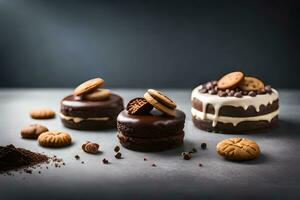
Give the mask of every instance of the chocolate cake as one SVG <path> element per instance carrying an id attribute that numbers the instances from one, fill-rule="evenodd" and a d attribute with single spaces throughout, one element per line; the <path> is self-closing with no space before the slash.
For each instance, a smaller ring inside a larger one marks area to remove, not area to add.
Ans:
<path id="1" fill-rule="evenodd" d="M 277 91 L 269 86 L 264 86 L 263 82 L 256 78 L 252 77 L 248 77 L 243 75 L 243 79 L 239 80 L 235 77 L 225 80 L 228 82 L 220 84 L 224 77 L 218 81 L 211 81 L 196 87 L 193 91 L 191 96 L 192 104 L 191 112 L 195 126 L 206 131 L 226 133 L 231 133 L 246 132 L 266 128 L 272 127 L 278 122 L 279 106 L 279 96 Z M 223 86 L 221 90 L 219 86 Z"/>

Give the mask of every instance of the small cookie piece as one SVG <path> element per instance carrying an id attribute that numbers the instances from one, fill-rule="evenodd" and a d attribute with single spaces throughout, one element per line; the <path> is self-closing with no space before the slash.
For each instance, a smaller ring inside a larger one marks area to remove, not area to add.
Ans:
<path id="1" fill-rule="evenodd" d="M 90 93 L 86 94 L 82 96 L 83 98 L 83 99 L 91 101 L 101 101 L 106 100 L 110 97 L 111 91 L 107 89 L 97 89 Z"/>
<path id="2" fill-rule="evenodd" d="M 243 81 L 239 84 L 239 87 L 244 91 L 258 91 L 264 89 L 264 83 L 260 80 L 254 77 L 249 76 L 245 76 Z"/>
<path id="3" fill-rule="evenodd" d="M 48 131 L 48 128 L 42 125 L 38 124 L 29 124 L 31 125 L 24 126 L 21 130 L 21 135 L 23 138 L 34 139 L 38 138 L 39 135 L 44 132 Z"/>
<path id="4" fill-rule="evenodd" d="M 127 105 L 126 110 L 127 110 L 129 114 L 134 115 L 141 115 L 148 114 L 153 108 L 153 107 L 146 99 L 141 97 L 137 97 L 129 101 Z"/>
<path id="5" fill-rule="evenodd" d="M 99 144 L 90 142 L 91 141 L 87 141 L 83 144 L 82 145 L 83 152 L 84 151 L 87 153 L 95 154 L 99 152 Z"/>
<path id="6" fill-rule="evenodd" d="M 176 103 L 164 94 L 162 92 L 152 89 L 148 89 L 148 91 L 147 92 L 155 99 L 159 102 L 168 107 L 172 109 L 175 109 L 177 105 L 176 104 Z"/>
<path id="7" fill-rule="evenodd" d="M 161 94 L 159 96 L 155 96 L 155 97 L 150 94 L 148 89 L 148 92 L 144 93 L 144 98 L 154 107 L 162 112 L 171 116 L 175 116 L 176 115 L 176 111 L 174 108 L 174 104 L 176 107 L 176 104 L 170 99 L 164 95 L 160 92 L 157 94 Z M 153 95 L 152 89 L 152 91 L 150 89 L 150 91 Z M 163 98 L 158 98 L 158 97 L 162 97 Z M 164 100 L 169 99 L 166 101 Z M 173 103 L 170 103 L 171 102 Z"/>
<path id="8" fill-rule="evenodd" d="M 216 148 L 218 153 L 218 154 L 226 158 L 226 159 L 240 161 L 253 159 L 259 156 L 260 152 L 260 148 L 256 142 L 249 139 L 243 138 L 230 138 L 222 141 L 218 143 Z"/>
<path id="9" fill-rule="evenodd" d="M 227 74 L 220 79 L 217 84 L 217 87 L 222 90 L 230 89 L 234 88 L 239 85 L 239 84 L 244 78 L 244 74 L 242 72 L 236 71 L 237 72 L 232 72 L 228 74 Z"/>
<path id="10" fill-rule="evenodd" d="M 30 116 L 35 119 L 50 119 L 55 117 L 55 113 L 52 109 L 48 108 L 38 108 L 40 109 L 35 109 L 30 112 Z"/>
<path id="11" fill-rule="evenodd" d="M 100 78 L 93 78 L 95 79 L 91 79 L 81 84 L 77 87 L 75 89 L 73 93 L 76 96 L 82 96 L 84 94 L 89 93 L 95 89 L 103 85 L 104 84 L 104 80 Z"/>
<path id="12" fill-rule="evenodd" d="M 48 147 L 62 147 L 67 146 L 71 144 L 71 137 L 68 133 L 61 131 L 49 131 L 43 133 L 38 137 L 38 141 L 41 146 Z"/>

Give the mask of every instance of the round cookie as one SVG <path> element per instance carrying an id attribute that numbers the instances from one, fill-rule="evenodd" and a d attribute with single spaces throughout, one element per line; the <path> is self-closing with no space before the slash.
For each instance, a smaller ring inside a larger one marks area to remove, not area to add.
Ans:
<path id="1" fill-rule="evenodd" d="M 253 159 L 259 156 L 260 152 L 260 148 L 256 142 L 249 139 L 243 138 L 230 138 L 222 141 L 218 143 L 216 147 L 218 154 L 222 156 L 227 159 L 237 161 L 248 160 Z"/>
<path id="2" fill-rule="evenodd" d="M 94 90 L 93 92 L 83 95 L 83 99 L 91 101 L 98 101 L 107 100 L 109 97 L 111 93 L 111 91 L 107 89 L 97 89 L 99 90 Z"/>
<path id="3" fill-rule="evenodd" d="M 218 88 L 223 90 L 228 89 L 234 88 L 234 87 L 238 86 L 240 82 L 244 79 L 244 74 L 242 72 L 236 71 L 238 72 L 232 72 L 224 76 L 218 81 L 217 86 Z"/>
<path id="4" fill-rule="evenodd" d="M 91 79 L 83 83 L 76 87 L 73 93 L 76 96 L 80 96 L 84 94 L 89 93 L 95 89 L 103 85 L 104 84 L 104 80 L 100 78 L 93 78 L 95 79 Z"/>
<path id="5" fill-rule="evenodd" d="M 35 119 L 50 119 L 55 117 L 55 113 L 52 109 L 46 108 L 38 108 L 40 109 L 35 109 L 30 112 L 30 116 Z"/>
<path id="6" fill-rule="evenodd" d="M 157 99 L 148 92 L 147 91 L 144 95 L 144 97 L 152 106 L 166 114 L 171 116 L 175 116 L 176 114 L 176 113 L 175 109 L 171 108 L 170 108 L 172 104 L 165 103 L 167 102 L 166 100 L 166 102 L 161 99 L 158 100 L 158 97 Z"/>
<path id="7" fill-rule="evenodd" d="M 38 124 L 31 124 L 26 126 L 21 129 L 21 135 L 23 138 L 34 139 L 38 138 L 38 137 L 40 134 L 48 131 L 48 128 L 42 125 Z"/>
<path id="8" fill-rule="evenodd" d="M 116 119 L 118 115 L 124 108 L 123 103 L 123 99 L 118 95 L 111 93 L 108 99 L 100 101 L 93 101 L 85 100 L 78 96 L 70 95 L 64 98 L 61 102 L 61 120 L 64 125 L 69 128 L 81 130 L 97 130 L 116 127 Z"/>
<path id="9" fill-rule="evenodd" d="M 265 88 L 264 83 L 260 80 L 254 77 L 249 76 L 245 76 L 243 81 L 239 84 L 239 87 L 244 91 L 257 91 Z"/>
<path id="10" fill-rule="evenodd" d="M 164 94 L 162 92 L 152 89 L 148 89 L 148 91 L 147 92 L 155 99 L 164 105 L 172 109 L 175 109 L 177 105 L 176 104 L 176 103 Z"/>
<path id="11" fill-rule="evenodd" d="M 68 133 L 60 131 L 49 131 L 43 133 L 38 137 L 38 141 L 41 146 L 48 147 L 62 147 L 67 146 L 71 144 L 71 137 Z"/>
<path id="12" fill-rule="evenodd" d="M 147 115 L 130 115 L 127 110 L 122 111 L 119 115 L 117 119 L 118 130 L 119 132 L 118 137 L 121 144 L 125 147 L 129 149 L 140 151 L 160 151 L 172 148 L 183 144 L 184 131 L 183 133 L 185 118 L 185 114 L 181 111 L 175 109 L 175 115 L 174 117 L 162 114 L 160 111 L 154 109 Z"/>
<path id="13" fill-rule="evenodd" d="M 149 102 L 148 104 L 147 100 L 141 97 L 137 97 L 129 101 L 126 108 L 129 114 L 135 115 L 139 115 L 148 114 L 153 108 L 153 107 Z"/>

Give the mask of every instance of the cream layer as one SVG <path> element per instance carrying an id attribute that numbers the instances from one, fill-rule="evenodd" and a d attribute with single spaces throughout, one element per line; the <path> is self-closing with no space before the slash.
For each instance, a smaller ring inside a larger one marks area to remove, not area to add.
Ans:
<path id="1" fill-rule="evenodd" d="M 279 109 L 275 111 L 264 115 L 260 115 L 251 117 L 234 117 L 222 116 L 218 116 L 217 121 L 218 122 L 227 123 L 231 123 L 235 126 L 242 122 L 247 121 L 266 121 L 270 122 L 273 118 L 279 114 Z M 207 119 L 213 121 L 215 120 L 215 116 L 214 114 L 206 113 L 206 114 L 194 108 L 191 109 L 192 115 L 194 118 L 203 120 Z"/>
<path id="2" fill-rule="evenodd" d="M 71 120 L 76 123 L 78 123 L 85 120 L 101 121 L 106 121 L 110 119 L 109 117 L 101 117 L 87 118 L 73 117 L 64 115 L 61 113 L 60 112 L 60 117 L 63 119 L 67 120 Z"/>

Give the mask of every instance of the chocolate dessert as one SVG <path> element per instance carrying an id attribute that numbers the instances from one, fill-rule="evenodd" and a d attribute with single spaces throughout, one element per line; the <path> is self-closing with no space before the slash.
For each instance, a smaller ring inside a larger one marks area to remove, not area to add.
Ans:
<path id="1" fill-rule="evenodd" d="M 145 94 L 145 98 L 135 98 L 128 103 L 127 109 L 121 112 L 118 116 L 117 120 L 118 134 L 118 138 L 123 147 L 138 151 L 160 151 L 173 148 L 183 144 L 184 134 L 183 127 L 184 129 L 185 115 L 182 111 L 176 109 L 176 104 L 168 98 L 161 96 L 163 93 L 151 93 L 151 90 Z M 154 97 L 155 96 L 156 101 L 153 101 Z M 150 106 L 154 109 L 149 109 Z M 155 94 L 160 94 L 156 96 Z"/>
<path id="2" fill-rule="evenodd" d="M 234 72 L 224 76 L 218 81 L 211 81 L 196 87 L 193 91 L 191 96 L 192 104 L 192 108 L 191 110 L 194 124 L 199 128 L 207 131 L 227 133 L 232 133 L 243 132 L 272 127 L 277 123 L 279 111 L 279 99 L 278 92 L 270 86 L 265 86 L 262 81 L 254 77 L 244 76 L 242 72 Z"/>

